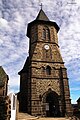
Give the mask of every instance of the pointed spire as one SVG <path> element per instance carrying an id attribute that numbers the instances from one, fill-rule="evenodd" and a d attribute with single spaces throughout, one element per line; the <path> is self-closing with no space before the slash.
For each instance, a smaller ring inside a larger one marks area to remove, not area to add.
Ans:
<path id="1" fill-rule="evenodd" d="M 49 21 L 49 19 L 45 13 L 42 9 L 42 5 L 41 4 L 41 9 L 36 19 L 37 20 Z"/>

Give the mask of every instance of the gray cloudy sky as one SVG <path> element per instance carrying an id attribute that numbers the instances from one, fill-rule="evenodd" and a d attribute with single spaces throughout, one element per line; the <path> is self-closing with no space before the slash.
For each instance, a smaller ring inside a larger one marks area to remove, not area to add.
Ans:
<path id="1" fill-rule="evenodd" d="M 72 103 L 76 103 L 75 102 L 80 96 L 80 0 L 68 0 L 70 1 L 64 0 L 0 0 L 0 66 L 4 66 L 3 67 L 8 75 L 9 75 L 9 92 L 18 92 L 19 90 L 19 77 L 18 72 L 21 70 L 28 55 L 28 52 L 29 40 L 26 36 L 27 28 L 27 24 L 31 21 L 35 19 L 40 9 L 40 4 L 42 1 L 43 5 L 43 9 L 49 18 L 50 20 L 55 21 L 60 26 L 60 30 L 58 34 L 59 38 L 59 43 L 62 56 L 66 66 L 68 70 L 68 75 L 71 93 L 71 95 Z"/>

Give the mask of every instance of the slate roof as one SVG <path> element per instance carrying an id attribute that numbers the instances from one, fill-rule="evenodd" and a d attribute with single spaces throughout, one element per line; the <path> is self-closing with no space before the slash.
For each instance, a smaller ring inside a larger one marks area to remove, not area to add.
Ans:
<path id="1" fill-rule="evenodd" d="M 0 81 L 0 87 L 3 87 L 5 83 L 1 80 Z"/>
<path id="2" fill-rule="evenodd" d="M 0 67 L 0 78 L 3 78 L 7 75 L 1 65 Z"/>
<path id="3" fill-rule="evenodd" d="M 41 9 L 36 19 L 37 20 L 49 21 L 49 19 L 42 9 Z"/>
<path id="4" fill-rule="evenodd" d="M 8 79 L 8 75 L 7 75 L 1 65 L 0 67 L 0 87 L 4 86 L 4 81 L 7 76 Z"/>

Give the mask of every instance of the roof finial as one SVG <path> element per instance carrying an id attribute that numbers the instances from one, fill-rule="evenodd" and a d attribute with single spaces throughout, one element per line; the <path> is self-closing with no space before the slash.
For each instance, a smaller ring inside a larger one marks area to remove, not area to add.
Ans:
<path id="1" fill-rule="evenodd" d="M 41 8 L 41 10 L 43 6 L 41 2 L 41 6 L 40 4 Z"/>

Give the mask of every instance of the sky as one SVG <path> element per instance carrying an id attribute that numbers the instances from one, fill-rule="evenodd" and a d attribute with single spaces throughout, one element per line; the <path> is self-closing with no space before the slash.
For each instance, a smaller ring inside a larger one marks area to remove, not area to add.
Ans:
<path id="1" fill-rule="evenodd" d="M 76 101 L 80 96 L 80 0 L 68 0 L 70 1 L 64 0 L 0 0 L 0 66 L 2 66 L 9 77 L 9 93 L 14 92 L 12 93 L 17 93 L 19 90 L 20 79 L 18 73 L 23 67 L 24 64 L 28 55 L 29 44 L 29 40 L 27 36 L 26 38 L 27 27 L 28 23 L 34 20 L 38 14 L 40 9 L 40 5 L 42 2 L 43 6 L 43 9 L 46 14 L 51 21 L 54 21 L 59 25 L 60 29 L 58 35 L 59 44 L 61 53 L 62 56 L 66 66 L 69 80 L 70 92 L 71 98 L 72 103 L 76 103 Z"/>

